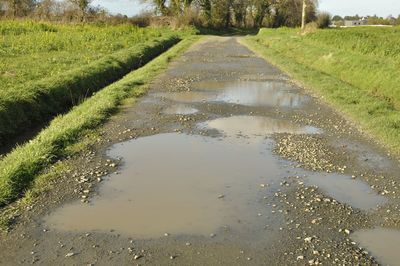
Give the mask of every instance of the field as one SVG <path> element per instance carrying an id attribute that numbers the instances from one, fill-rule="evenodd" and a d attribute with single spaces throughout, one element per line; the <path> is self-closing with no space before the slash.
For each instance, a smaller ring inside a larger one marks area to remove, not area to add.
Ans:
<path id="1" fill-rule="evenodd" d="M 0 67 L 0 92 L 2 96 L 7 93 L 14 91 L 15 87 L 20 88 L 20 85 L 29 82 L 48 77 L 56 76 L 75 67 L 85 65 L 111 53 L 127 48 L 154 38 L 161 37 L 163 30 L 155 29 L 146 29 L 134 27 L 128 25 L 110 26 L 80 25 L 70 25 L 60 24 L 40 23 L 25 21 L 20 22 L 8 21 L 2 21 L 0 24 L 0 56 L 1 60 Z"/>
<path id="2" fill-rule="evenodd" d="M 379 141 L 396 153 L 400 152 L 400 32 L 400 28 L 380 28 L 363 27 L 359 28 L 319 30 L 303 35 L 298 34 L 298 29 L 264 29 L 256 36 L 247 38 L 246 44 L 288 73 L 301 83 L 323 97 L 331 104 L 346 114 Z"/>
<path id="3" fill-rule="evenodd" d="M 5 143 L 8 139 L 41 123 L 48 121 L 51 117 L 67 110 L 103 87 L 119 79 L 134 69 L 147 62 L 179 41 L 179 34 L 167 29 L 142 29 L 128 25 L 112 26 L 78 25 L 64 25 L 30 22 L 12 22 L 2 21 L 0 25 L 1 38 L 0 43 L 0 145 Z"/>

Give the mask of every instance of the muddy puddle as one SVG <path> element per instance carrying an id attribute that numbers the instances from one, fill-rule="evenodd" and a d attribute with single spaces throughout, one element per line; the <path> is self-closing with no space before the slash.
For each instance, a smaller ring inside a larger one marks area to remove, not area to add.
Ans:
<path id="1" fill-rule="evenodd" d="M 194 108 L 187 105 L 181 104 L 177 104 L 167 107 L 163 112 L 164 114 L 175 115 L 173 114 L 180 115 L 189 115 L 194 114 L 198 112 L 198 110 Z"/>
<path id="2" fill-rule="evenodd" d="M 203 129 L 215 129 L 229 136 L 265 137 L 272 134 L 277 133 L 309 134 L 317 134 L 322 133 L 320 129 L 310 126 L 301 126 L 294 124 L 289 121 L 270 118 L 271 117 L 257 116 L 231 116 L 233 117 L 220 118 L 202 123 L 199 124 L 199 127 Z"/>
<path id="3" fill-rule="evenodd" d="M 46 219 L 46 223 L 49 227 L 64 231 L 77 231 L 82 232 L 93 231 L 108 232 L 112 230 L 138 238 L 148 239 L 162 237 L 166 233 L 173 235 L 190 235 L 209 236 L 223 231 L 229 236 L 241 235 L 249 237 L 249 241 L 266 240 L 264 226 L 276 224 L 279 229 L 280 220 L 278 215 L 271 212 L 262 200 L 286 173 L 283 163 L 270 153 L 262 152 L 270 148 L 271 144 L 268 140 L 261 145 L 250 145 L 213 138 L 172 133 L 146 137 L 115 145 L 107 154 L 112 157 L 123 157 L 123 163 L 120 174 L 110 176 L 99 189 L 99 196 L 94 197 L 89 204 L 73 203 L 59 209 Z M 268 188 L 261 186 L 261 184 L 271 184 Z"/>
<path id="4" fill-rule="evenodd" d="M 219 138 L 171 133 L 145 137 L 114 145 L 108 152 L 108 157 L 121 158 L 120 173 L 110 175 L 100 187 L 97 196 L 93 197 L 89 204 L 73 203 L 58 209 L 44 220 L 48 227 L 63 231 L 86 232 L 117 232 L 141 239 L 150 239 L 162 237 L 166 234 L 197 236 L 223 235 L 225 239 L 234 238 L 251 242 L 268 241 L 270 233 L 282 226 L 281 216 L 267 204 L 275 192 L 280 189 L 280 184 L 284 177 L 306 173 L 308 185 L 317 185 L 329 195 L 340 201 L 361 209 L 370 209 L 383 202 L 383 198 L 372 193 L 367 185 L 356 180 L 335 174 L 317 174 L 293 168 L 290 163 L 272 154 L 273 141 L 265 138 L 265 134 L 284 132 L 297 133 L 316 133 L 318 128 L 296 126 L 290 123 L 265 117 L 235 116 L 208 121 L 198 126 L 222 131 L 226 136 Z"/>
<path id="5" fill-rule="evenodd" d="M 371 252 L 374 257 L 383 265 L 400 266 L 400 231 L 396 230 L 381 228 L 374 228 L 376 229 L 364 230 L 359 231 L 352 234 L 352 239 L 360 244 L 360 246 Z"/>
<path id="6" fill-rule="evenodd" d="M 294 90 L 290 84 L 282 81 L 268 81 L 264 82 L 248 81 L 238 81 L 234 82 L 199 82 L 194 85 L 197 90 L 175 93 L 161 93 L 156 95 L 173 101 L 189 103 L 198 102 L 219 102 L 242 105 L 249 106 L 262 106 L 285 107 L 289 107 L 293 108 L 301 106 L 309 100 L 307 96 L 300 94 Z"/>
<path id="7" fill-rule="evenodd" d="M 370 210 L 387 202 L 386 198 L 374 192 L 368 184 L 359 179 L 353 179 L 352 177 L 333 173 L 309 173 L 305 180 L 307 185 L 313 185 L 317 186 L 327 195 L 342 203 L 347 204 L 355 208 L 366 210 Z"/>

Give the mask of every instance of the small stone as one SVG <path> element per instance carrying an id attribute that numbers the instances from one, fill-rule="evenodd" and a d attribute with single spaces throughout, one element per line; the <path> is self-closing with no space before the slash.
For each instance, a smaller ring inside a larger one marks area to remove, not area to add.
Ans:
<path id="1" fill-rule="evenodd" d="M 297 260 L 304 260 L 304 256 L 302 255 L 301 255 L 297 257 Z"/>
<path id="2" fill-rule="evenodd" d="M 218 196 L 218 199 L 221 199 L 225 197 L 226 196 L 222 194 Z"/>
<path id="3" fill-rule="evenodd" d="M 307 237 L 304 239 L 305 243 L 311 243 L 311 242 L 313 239 L 313 237 Z"/>
<path id="4" fill-rule="evenodd" d="M 68 253 L 64 256 L 67 257 L 71 257 L 77 255 L 75 253 L 71 252 L 69 253 Z"/>
<path id="5" fill-rule="evenodd" d="M 137 260 L 143 257 L 141 256 L 143 255 L 137 254 L 135 256 L 134 254 L 134 258 L 133 256 L 134 260 Z"/>

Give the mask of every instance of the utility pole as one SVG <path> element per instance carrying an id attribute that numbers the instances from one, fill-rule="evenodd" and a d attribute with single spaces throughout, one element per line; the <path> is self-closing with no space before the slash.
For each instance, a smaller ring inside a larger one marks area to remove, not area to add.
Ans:
<path id="1" fill-rule="evenodd" d="M 302 20 L 301 29 L 304 30 L 306 25 L 306 13 L 307 3 L 306 1 L 308 0 L 303 0 L 302 16 Z"/>

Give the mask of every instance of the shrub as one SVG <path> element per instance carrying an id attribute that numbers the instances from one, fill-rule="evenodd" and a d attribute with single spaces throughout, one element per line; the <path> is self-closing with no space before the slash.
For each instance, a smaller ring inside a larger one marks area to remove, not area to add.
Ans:
<path id="1" fill-rule="evenodd" d="M 331 25 L 332 19 L 332 15 L 326 12 L 322 12 L 318 14 L 317 19 L 317 24 L 318 28 L 323 29 L 323 28 L 327 28 Z"/>

